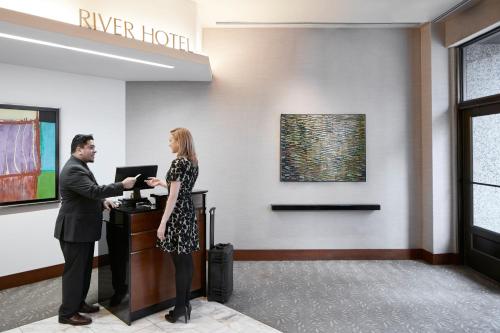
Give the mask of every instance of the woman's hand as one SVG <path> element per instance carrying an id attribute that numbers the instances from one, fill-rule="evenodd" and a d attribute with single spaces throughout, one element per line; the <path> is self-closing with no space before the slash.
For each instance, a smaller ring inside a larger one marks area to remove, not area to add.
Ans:
<path id="1" fill-rule="evenodd" d="M 160 241 L 166 240 L 164 239 L 166 238 L 165 235 L 166 225 L 164 223 L 160 223 L 160 225 L 158 229 L 157 230 L 157 236 Z"/>
<path id="2" fill-rule="evenodd" d="M 145 180 L 145 182 L 148 186 L 155 187 L 159 185 L 161 185 L 161 179 L 153 177 L 147 177 L 149 178 Z"/>

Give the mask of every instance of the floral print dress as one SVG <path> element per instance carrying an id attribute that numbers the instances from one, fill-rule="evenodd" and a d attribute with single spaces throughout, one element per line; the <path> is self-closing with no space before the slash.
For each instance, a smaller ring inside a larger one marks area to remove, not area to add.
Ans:
<path id="1" fill-rule="evenodd" d="M 184 157 L 178 157 L 173 161 L 169 170 L 166 176 L 167 186 L 170 194 L 170 186 L 172 181 L 180 181 L 181 183 L 177 201 L 170 217 L 166 224 L 165 240 L 161 241 L 157 240 L 159 246 L 163 251 L 170 252 L 175 252 L 181 254 L 189 254 L 200 249 L 199 244 L 199 232 L 195 217 L 195 211 L 191 192 L 198 176 L 198 166 L 195 166 L 191 161 Z"/>

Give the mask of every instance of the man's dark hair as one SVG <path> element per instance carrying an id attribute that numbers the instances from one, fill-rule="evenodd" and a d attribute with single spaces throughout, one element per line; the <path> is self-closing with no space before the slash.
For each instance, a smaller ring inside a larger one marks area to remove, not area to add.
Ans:
<path id="1" fill-rule="evenodd" d="M 75 151 L 76 152 L 77 147 L 83 148 L 87 143 L 89 141 L 94 139 L 92 134 L 87 135 L 81 134 L 77 134 L 73 139 L 71 145 L 71 151 L 72 155 Z"/>

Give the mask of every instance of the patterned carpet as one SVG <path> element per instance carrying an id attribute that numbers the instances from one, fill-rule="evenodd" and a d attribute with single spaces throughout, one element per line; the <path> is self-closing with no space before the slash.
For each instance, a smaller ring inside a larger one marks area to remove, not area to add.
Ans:
<path id="1" fill-rule="evenodd" d="M 500 332 L 500 285 L 463 266 L 432 266 L 419 261 L 310 261 L 306 262 L 235 262 L 235 292 L 232 299 L 226 305 L 283 332 L 420 332 Z"/>
<path id="2" fill-rule="evenodd" d="M 439 332 L 500 332 L 500 285 L 463 266 L 433 266 L 417 261 L 297 261 L 293 262 L 234 262 L 234 295 L 226 305 L 283 332 Z M 0 291 L 0 331 L 16 327 L 56 315 L 60 299 L 60 279 L 53 279 L 31 285 Z M 91 304 L 97 300 L 96 280 L 95 270 L 88 300 Z"/>

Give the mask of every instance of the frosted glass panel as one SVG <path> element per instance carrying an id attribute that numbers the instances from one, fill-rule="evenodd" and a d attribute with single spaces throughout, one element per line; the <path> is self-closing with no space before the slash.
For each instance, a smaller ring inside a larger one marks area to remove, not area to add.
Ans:
<path id="1" fill-rule="evenodd" d="M 468 100 L 498 94 L 500 93 L 500 32 L 496 34 L 463 48 L 463 72 L 464 100 Z"/>
<path id="2" fill-rule="evenodd" d="M 493 115 L 474 117 L 472 119 L 473 171 L 473 182 L 485 183 L 489 184 L 500 185 L 500 114 L 493 114 Z"/>
<path id="3" fill-rule="evenodd" d="M 473 184 L 473 205 L 474 209 L 473 216 L 473 225 L 499 233 L 500 233 L 500 188 Z"/>

